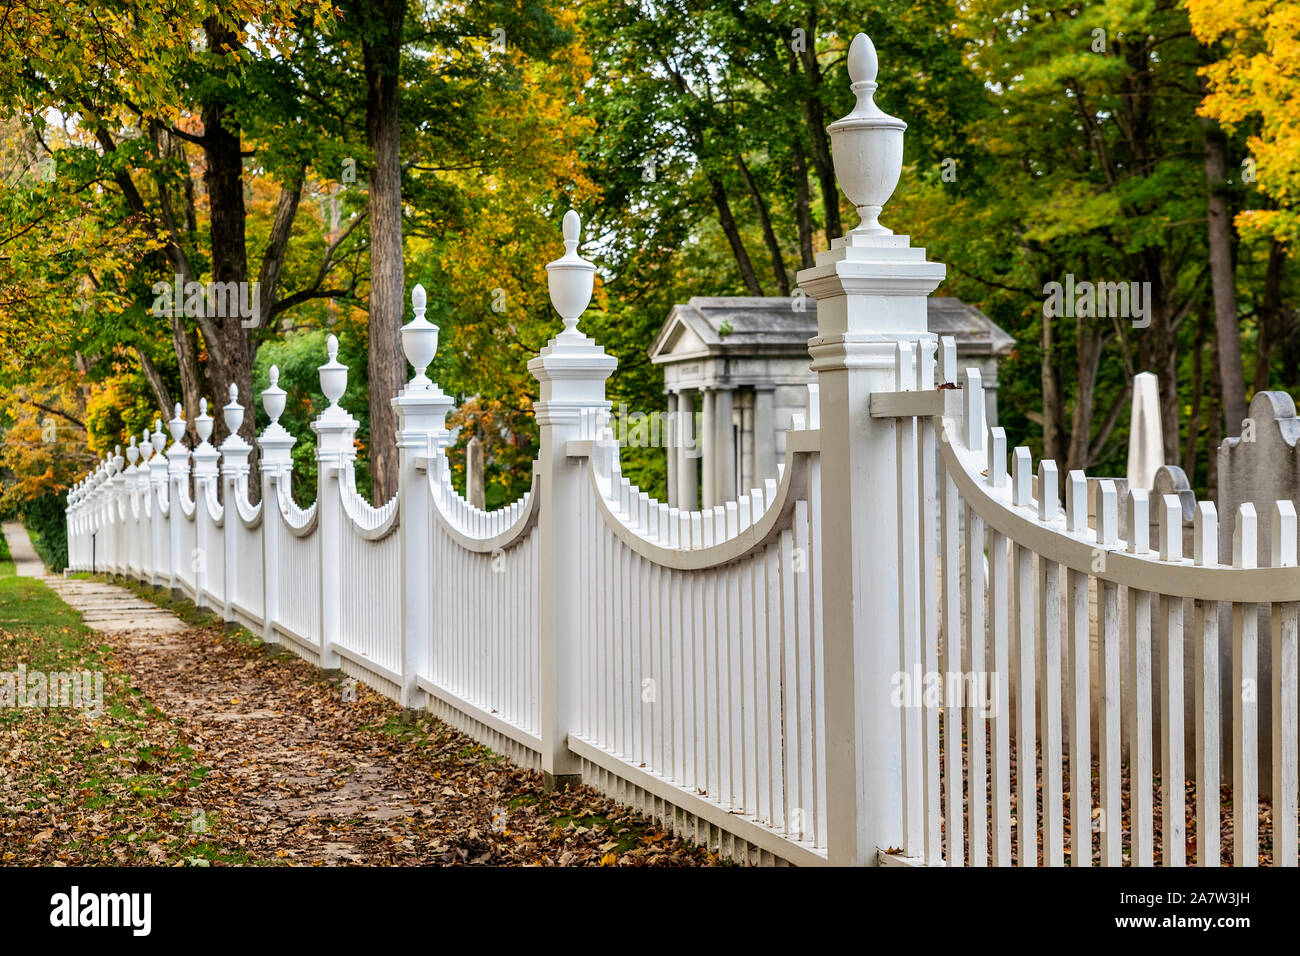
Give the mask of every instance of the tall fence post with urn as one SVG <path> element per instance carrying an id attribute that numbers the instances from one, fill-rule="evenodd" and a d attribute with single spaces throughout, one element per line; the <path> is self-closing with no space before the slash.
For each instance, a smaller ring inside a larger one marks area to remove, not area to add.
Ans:
<path id="1" fill-rule="evenodd" d="M 540 431 L 539 465 L 542 475 L 539 526 L 539 564 L 542 769 L 549 787 L 568 785 L 580 781 L 580 761 L 567 746 L 568 733 L 575 729 L 579 690 L 579 636 L 585 596 L 579 576 L 573 571 L 573 558 L 579 551 L 578 512 L 584 463 L 567 455 L 567 443 L 580 437 L 580 424 L 610 407 L 605 398 L 605 384 L 618 362 L 576 327 L 592 296 L 595 266 L 578 255 L 580 219 L 572 209 L 563 218 L 564 255 L 547 265 L 551 302 L 564 321 L 564 328 L 527 366 L 540 384 L 541 397 L 533 406 Z"/>
<path id="2" fill-rule="evenodd" d="M 172 597 L 182 597 L 178 572 L 181 560 L 191 560 L 191 555 L 182 553 L 182 522 L 180 518 L 180 501 L 189 473 L 189 451 L 181 441 L 186 431 L 186 423 L 183 416 L 181 403 L 177 402 L 174 408 L 174 417 L 168 424 L 173 443 L 167 451 L 168 465 L 170 528 L 170 565 L 168 571 L 168 587 Z"/>
<path id="3" fill-rule="evenodd" d="M 194 421 L 200 443 L 191 454 L 194 465 L 194 493 L 197 512 L 196 529 L 196 544 L 192 557 L 191 569 L 194 575 L 194 604 L 199 607 L 207 607 L 209 602 L 207 594 L 211 569 L 210 563 L 215 550 L 211 535 L 215 516 L 210 506 L 215 497 L 215 488 L 218 477 L 218 463 L 221 454 L 209 441 L 213 428 L 213 418 L 207 413 L 207 399 L 200 399 L 200 414 Z"/>
<path id="4" fill-rule="evenodd" d="M 872 864 L 878 849 L 903 846 L 904 820 L 898 795 L 904 770 L 899 735 L 900 712 L 893 704 L 893 678 L 900 670 L 899 547 L 903 537 L 893 519 L 901 491 L 897 466 L 898 430 L 914 428 L 910 419 L 873 418 L 868 414 L 872 393 L 908 389 L 909 383 L 894 380 L 899 342 L 934 348 L 934 337 L 927 330 L 927 296 L 944 279 L 945 266 L 925 260 L 925 251 L 878 223 L 881 209 L 892 193 L 901 172 L 904 122 L 881 111 L 874 101 L 878 63 L 871 41 L 861 33 L 852 41 L 847 64 L 857 102 L 851 113 L 829 126 L 838 183 L 862 217 L 859 225 L 817 257 L 816 265 L 797 274 L 800 287 L 817 301 L 818 332 L 809 349 L 819 384 L 822 503 L 824 514 L 821 543 L 824 613 L 828 849 L 831 864 Z"/>
<path id="5" fill-rule="evenodd" d="M 321 580 L 320 585 L 321 612 L 319 622 L 321 667 L 328 670 L 340 668 L 341 660 L 336 648 L 341 610 L 340 595 L 342 515 L 341 510 L 342 482 L 346 481 L 344 470 L 350 466 L 354 453 L 354 437 L 359 423 L 338 404 L 346 391 L 348 367 L 337 360 L 338 340 L 332 333 L 327 340 L 328 362 L 318 368 L 322 391 L 330 403 L 310 426 L 317 435 L 318 488 Z"/>
<path id="6" fill-rule="evenodd" d="M 278 511 L 278 502 L 282 487 L 287 495 L 292 474 L 292 448 L 297 440 L 278 422 L 285 409 L 287 394 L 278 384 L 279 368 L 273 364 L 269 370 L 269 387 L 261 392 L 262 403 L 270 421 L 257 440 L 260 449 L 261 494 L 264 510 L 263 518 L 264 618 L 261 637 L 269 643 L 279 643 L 279 637 L 273 623 L 277 618 L 280 603 L 279 590 L 280 544 L 283 533 L 282 524 Z M 267 501 L 271 503 L 274 510 L 266 506 Z"/>
<path id="7" fill-rule="evenodd" d="M 428 465 L 446 435 L 446 416 L 453 405 L 451 398 L 425 374 L 437 351 L 439 327 L 425 318 L 426 292 L 419 284 L 412 290 L 413 319 L 402 328 L 402 343 L 407 359 L 417 373 L 391 402 L 399 421 L 396 436 L 399 453 L 399 499 L 402 509 L 399 525 L 401 618 L 400 657 L 403 680 L 400 703 L 406 707 L 421 707 L 427 694 L 417 687 L 417 677 L 426 672 L 428 639 L 436 611 L 434 589 L 430 584 L 438 570 L 432 566 L 429 535 L 432 502 L 427 490 Z"/>
<path id="8" fill-rule="evenodd" d="M 230 402 L 221 410 L 229 434 L 220 446 L 225 518 L 223 529 L 224 543 L 222 551 L 225 564 L 223 579 L 224 583 L 223 618 L 228 621 L 233 620 L 234 584 L 237 563 L 236 538 L 238 515 L 237 495 L 246 488 L 250 472 L 249 455 L 253 447 L 240 436 L 239 429 L 243 422 L 244 410 L 238 401 L 238 386 L 232 382 L 229 387 Z"/>

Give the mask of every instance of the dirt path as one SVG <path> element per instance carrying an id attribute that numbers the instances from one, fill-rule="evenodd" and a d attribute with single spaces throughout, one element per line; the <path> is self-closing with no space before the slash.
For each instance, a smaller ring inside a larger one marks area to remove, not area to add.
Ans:
<path id="1" fill-rule="evenodd" d="M 312 665 L 286 654 L 272 656 L 253 644 L 210 629 L 163 635 L 132 631 L 108 636 L 119 662 L 146 696 L 179 725 L 197 760 L 211 770 L 196 794 L 204 820 L 211 818 L 218 838 L 234 840 L 254 857 L 303 864 L 537 863 L 550 864 L 691 864 L 708 861 L 704 851 L 679 844 L 589 789 L 546 795 L 539 775 L 519 769 L 427 715 L 414 717 L 353 680 L 326 681 Z"/>
<path id="2" fill-rule="evenodd" d="M 121 586 L 44 575 L 24 532 L 4 527 L 13 554 L 27 576 L 40 577 L 91 624 L 119 681 L 138 693 L 202 773 L 160 799 L 148 826 L 108 814 L 78 815 L 76 828 L 92 846 L 122 840 L 127 829 L 168 848 L 166 859 L 185 858 L 182 844 L 204 843 L 211 861 L 309 865 L 368 864 L 698 865 L 714 862 L 704 849 L 679 843 L 644 819 L 586 788 L 546 795 L 540 775 L 518 768 L 426 714 L 411 714 L 354 680 L 325 678 L 313 665 L 263 644 L 244 632 L 229 633 L 219 627 L 193 627 Z M 53 840 L 28 843 L 37 856 L 27 862 L 76 862 L 77 854 L 54 856 Z M 173 771 L 168 767 L 128 766 L 117 771 L 118 784 L 135 774 Z M 164 862 L 159 852 L 143 856 L 117 850 L 117 862 Z"/>

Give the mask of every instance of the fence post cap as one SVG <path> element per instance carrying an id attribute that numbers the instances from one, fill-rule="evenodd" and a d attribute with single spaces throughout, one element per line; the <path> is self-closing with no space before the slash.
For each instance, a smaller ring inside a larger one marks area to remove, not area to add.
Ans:
<path id="1" fill-rule="evenodd" d="M 416 387 L 427 388 L 433 384 L 426 374 L 426 370 L 431 363 L 437 351 L 439 332 L 439 326 L 428 321 L 425 315 L 427 298 L 423 285 L 417 284 L 412 291 L 411 299 L 414 315 L 413 319 L 401 328 L 402 346 L 407 359 L 416 372 L 408 387 Z"/>
<path id="2" fill-rule="evenodd" d="M 878 58 L 873 44 L 865 33 L 858 33 L 850 44 L 847 66 L 856 103 L 851 112 L 827 127 L 832 143 L 832 158 L 838 183 L 861 217 L 859 225 L 852 230 L 850 236 L 891 236 L 893 232 L 879 223 L 878 218 L 883 206 L 893 194 L 902 170 L 904 121 L 883 112 L 873 100 L 877 88 Z"/>
<path id="3" fill-rule="evenodd" d="M 330 401 L 330 408 L 338 408 L 338 402 L 346 391 L 348 366 L 339 362 L 337 358 L 338 348 L 338 338 L 333 334 L 329 334 L 326 344 L 328 361 L 318 367 L 319 378 L 322 391 Z"/>
<path id="4" fill-rule="evenodd" d="M 548 276 L 548 287 L 552 304 L 564 321 L 563 336 L 576 336 L 578 320 L 589 304 L 594 287 L 595 265 L 581 257 L 577 250 L 580 238 L 581 222 L 577 212 L 571 209 L 563 216 L 562 229 L 565 251 L 562 256 L 546 265 Z"/>

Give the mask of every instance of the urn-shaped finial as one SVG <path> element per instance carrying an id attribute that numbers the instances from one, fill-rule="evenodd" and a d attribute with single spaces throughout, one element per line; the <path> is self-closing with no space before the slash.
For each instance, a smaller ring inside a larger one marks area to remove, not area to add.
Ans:
<path id="1" fill-rule="evenodd" d="M 115 446 L 113 461 L 115 475 L 121 473 L 124 467 L 125 461 L 120 444 Z"/>
<path id="2" fill-rule="evenodd" d="M 126 456 L 130 464 L 134 466 L 138 460 L 140 455 L 140 450 L 136 444 L 136 437 L 133 433 L 130 437 L 129 445 L 126 451 Z"/>
<path id="3" fill-rule="evenodd" d="M 279 373 L 278 366 L 272 365 L 269 370 L 270 386 L 261 393 L 263 407 L 273 425 L 277 423 L 284 410 L 286 403 L 286 392 L 278 386 Z"/>
<path id="4" fill-rule="evenodd" d="M 183 410 L 181 402 L 177 402 L 174 407 L 174 418 L 168 422 L 168 427 L 174 442 L 179 443 L 186 430 L 186 423 L 183 416 Z"/>
<path id="5" fill-rule="evenodd" d="M 330 407 L 336 407 L 347 388 L 347 376 L 348 366 L 337 361 L 338 343 L 337 337 L 331 333 L 327 340 L 327 346 L 328 362 L 318 367 L 321 388 L 326 397 L 330 400 Z"/>
<path id="6" fill-rule="evenodd" d="M 848 70 L 857 102 L 852 111 L 829 126 L 835 172 L 840 187 L 859 212 L 862 221 L 851 233 L 859 235 L 891 235 L 892 231 L 878 222 L 881 209 L 893 193 L 901 173 L 905 122 L 881 111 L 873 99 L 877 88 L 878 60 L 874 46 L 866 34 L 858 33 L 852 41 L 848 56 Z"/>
<path id="7" fill-rule="evenodd" d="M 196 432 L 199 438 L 200 442 L 207 442 L 212 433 L 213 425 L 213 419 L 207 412 L 207 401 L 205 397 L 200 400 L 200 413 L 194 421 Z"/>
<path id="8" fill-rule="evenodd" d="M 425 373 L 437 351 L 439 327 L 425 319 L 426 303 L 426 293 L 422 285 L 417 284 L 412 291 L 412 304 L 415 317 L 402 328 L 402 345 L 408 360 L 417 373 L 411 384 L 416 385 L 431 384 Z"/>
<path id="9" fill-rule="evenodd" d="M 155 453 L 162 453 L 166 445 L 166 438 L 162 431 L 162 425 L 161 418 L 156 418 L 154 425 L 154 432 L 151 439 Z"/>
<path id="10" fill-rule="evenodd" d="M 244 407 L 238 403 L 238 385 L 232 382 L 229 387 L 230 402 L 223 409 L 223 418 L 229 433 L 233 435 L 238 433 L 244 417 Z"/>
<path id="11" fill-rule="evenodd" d="M 146 465 L 154 453 L 154 449 L 150 442 L 150 433 L 147 427 L 142 430 L 139 446 L 141 454 L 141 465 Z"/>
<path id="12" fill-rule="evenodd" d="M 565 252 L 562 257 L 547 264 L 549 293 L 553 306 L 563 319 L 565 328 L 563 335 L 577 335 L 577 322 L 590 301 L 594 285 L 594 264 L 582 258 L 577 251 L 580 233 L 580 218 L 574 210 L 569 210 L 563 218 L 563 231 Z"/>

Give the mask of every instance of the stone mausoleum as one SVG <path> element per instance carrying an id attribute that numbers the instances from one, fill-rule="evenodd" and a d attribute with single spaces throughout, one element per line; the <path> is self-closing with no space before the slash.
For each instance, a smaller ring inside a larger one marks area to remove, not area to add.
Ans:
<path id="1" fill-rule="evenodd" d="M 816 302 L 809 297 L 696 297 L 673 308 L 648 351 L 652 362 L 662 366 L 670 421 L 691 422 L 701 412 L 699 433 L 668 447 L 668 502 L 673 507 L 709 507 L 729 501 L 776 475 L 785 454 L 785 435 L 794 414 L 804 411 L 807 385 L 817 380 L 810 368 L 808 340 L 817 334 Z M 989 425 L 997 425 L 998 363 L 1014 346 L 1013 338 L 978 309 L 955 298 L 930 297 L 927 322 L 931 333 L 955 336 L 960 368 L 979 367 L 984 384 Z"/>

